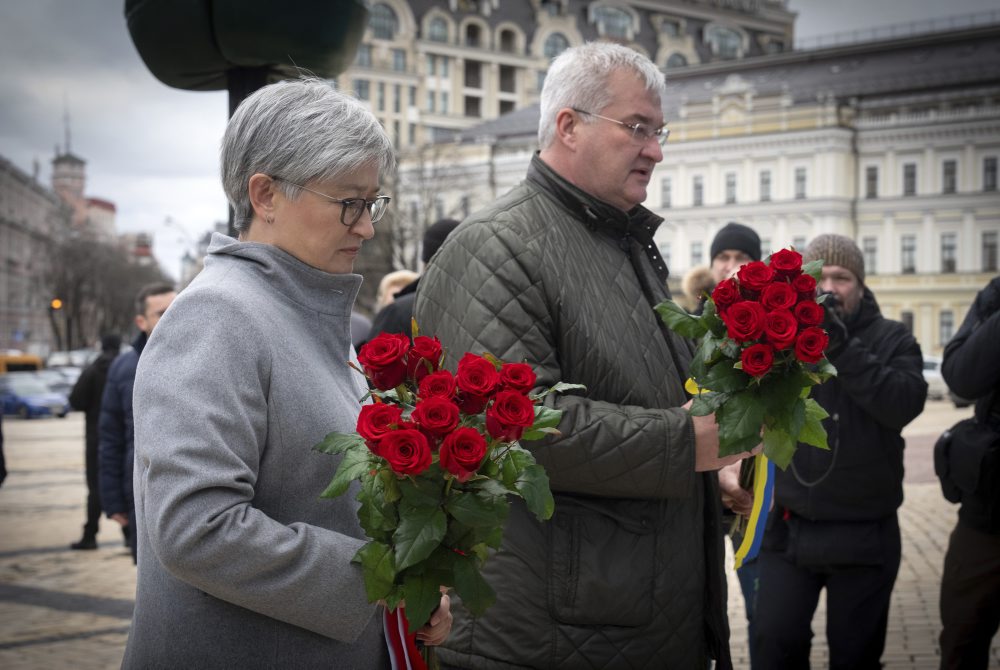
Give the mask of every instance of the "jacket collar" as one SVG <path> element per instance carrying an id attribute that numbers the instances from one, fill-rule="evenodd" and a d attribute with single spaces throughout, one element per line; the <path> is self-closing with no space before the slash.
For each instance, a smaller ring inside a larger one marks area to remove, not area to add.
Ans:
<path id="1" fill-rule="evenodd" d="M 593 230 L 600 230 L 620 239 L 635 237 L 645 246 L 652 244 L 653 236 L 663 219 L 639 204 L 628 212 L 622 210 L 583 191 L 562 177 L 544 162 L 536 151 L 531 160 L 525 179 L 552 196 L 571 212 L 577 219 Z"/>

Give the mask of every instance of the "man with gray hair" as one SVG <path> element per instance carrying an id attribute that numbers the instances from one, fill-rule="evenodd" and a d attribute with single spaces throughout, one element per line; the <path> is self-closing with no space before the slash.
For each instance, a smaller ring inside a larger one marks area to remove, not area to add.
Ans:
<path id="1" fill-rule="evenodd" d="M 692 352 L 689 343 L 664 327 L 653 307 L 666 298 L 667 269 L 652 239 L 662 219 L 641 206 L 668 133 L 660 105 L 666 88 L 663 74 L 645 57 L 621 45 L 593 43 L 566 50 L 550 67 L 541 96 L 540 147 L 523 182 L 491 206 L 472 216 L 447 238 L 424 276 L 417 294 L 416 316 L 422 330 L 436 334 L 450 351 L 490 352 L 506 360 L 531 363 L 540 389 L 561 381 L 585 384 L 586 390 L 545 400 L 563 413 L 559 435 L 526 444 L 548 473 L 556 504 L 552 520 L 540 524 L 523 506 L 513 505 L 500 551 L 485 564 L 484 575 L 497 593 L 496 605 L 475 620 L 459 606 L 452 636 L 439 653 L 446 666 L 475 669 L 524 668 L 705 668 L 713 657 L 721 668 L 730 667 L 722 562 L 723 554 L 717 469 L 740 458 L 718 459 L 718 435 L 714 416 L 690 417 L 684 385 Z"/>

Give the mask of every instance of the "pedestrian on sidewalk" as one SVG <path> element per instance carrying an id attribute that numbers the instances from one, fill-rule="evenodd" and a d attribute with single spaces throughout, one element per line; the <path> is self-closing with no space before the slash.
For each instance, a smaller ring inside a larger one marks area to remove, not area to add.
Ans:
<path id="1" fill-rule="evenodd" d="M 102 509 L 100 499 L 99 468 L 98 460 L 100 408 L 109 368 L 121 349 L 121 337 L 114 334 L 107 334 L 101 337 L 101 354 L 82 371 L 69 396 L 69 402 L 73 409 L 85 413 L 85 474 L 88 493 L 87 497 L 86 518 L 82 539 L 69 545 L 73 550 L 97 550 L 97 536 Z M 125 533 L 126 541 L 129 536 Z"/>
<path id="2" fill-rule="evenodd" d="M 824 233 L 808 244 L 803 261 L 824 260 L 819 287 L 825 294 L 823 327 L 831 338 L 825 354 L 838 370 L 837 376 L 814 388 L 813 396 L 830 416 L 823 421 L 829 440 L 829 451 L 801 445 L 786 471 L 775 470 L 775 501 L 758 559 L 758 597 L 755 615 L 754 660 L 761 668 L 808 669 L 813 618 L 822 589 L 827 593 L 827 635 L 831 669 L 877 670 L 885 644 L 891 594 L 901 560 L 901 539 L 897 511 L 903 500 L 903 428 L 922 412 L 927 394 L 920 346 L 904 324 L 883 317 L 873 293 L 865 284 L 863 254 L 850 237 Z"/>
<path id="3" fill-rule="evenodd" d="M 973 485 L 958 489 L 961 503 L 957 525 L 951 535 L 944 562 L 940 599 L 940 607 L 943 629 L 940 637 L 942 670 L 963 669 L 976 670 L 988 667 L 991 641 L 1000 626 L 1000 345 L 1000 277 L 995 277 L 977 296 L 959 330 L 945 348 L 941 372 L 950 389 L 961 397 L 976 400 L 973 431 L 980 448 L 975 450 L 955 437 L 950 446 L 951 467 L 960 466 L 964 471 L 979 474 Z"/>
<path id="4" fill-rule="evenodd" d="M 100 476 L 100 496 L 102 507 L 109 518 L 119 523 L 128 536 L 133 562 L 137 560 L 136 525 L 133 491 L 133 450 L 134 442 L 133 389 L 137 365 L 149 336 L 177 294 L 173 285 L 160 282 L 144 286 L 137 294 L 135 323 L 139 330 L 138 336 L 133 340 L 131 349 L 118 356 L 109 369 L 101 405 L 99 425 L 99 446 L 98 457 Z"/>

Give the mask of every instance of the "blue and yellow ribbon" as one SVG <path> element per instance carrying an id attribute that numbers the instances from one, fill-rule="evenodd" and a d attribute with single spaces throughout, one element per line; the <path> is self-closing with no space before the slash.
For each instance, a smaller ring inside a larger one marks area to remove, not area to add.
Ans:
<path id="1" fill-rule="evenodd" d="M 759 552 L 773 495 L 774 481 L 774 464 L 761 452 L 754 457 L 755 461 L 753 493 L 753 504 L 746 531 L 742 543 L 735 553 L 734 569 L 739 569 L 746 563 L 755 559 Z"/>

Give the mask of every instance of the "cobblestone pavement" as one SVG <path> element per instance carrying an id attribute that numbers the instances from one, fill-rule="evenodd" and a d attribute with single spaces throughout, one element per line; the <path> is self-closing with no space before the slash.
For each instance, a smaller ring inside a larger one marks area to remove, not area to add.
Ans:
<path id="1" fill-rule="evenodd" d="M 29 421 L 4 419 L 5 451 L 9 476 L 0 489 L 0 669 L 13 670 L 62 668 L 99 669 L 119 667 L 128 632 L 135 585 L 135 570 L 116 523 L 102 520 L 97 551 L 69 551 L 69 543 L 79 539 L 84 518 L 83 416 L 75 412 L 67 418 Z M 886 668 L 923 670 L 937 668 L 939 635 L 938 590 L 944 550 L 956 519 L 956 508 L 942 499 L 931 465 L 931 449 L 938 434 L 972 409 L 956 410 L 944 402 L 929 402 L 924 414 L 903 432 L 907 436 L 905 502 L 900 511 L 904 555 L 893 597 L 884 662 Z M 735 667 L 747 668 L 747 637 L 742 598 L 734 575 L 730 575 L 729 606 Z M 825 610 L 822 598 L 814 623 L 813 668 L 826 667 Z M 994 639 L 990 668 L 1000 668 L 1000 637 Z"/>

